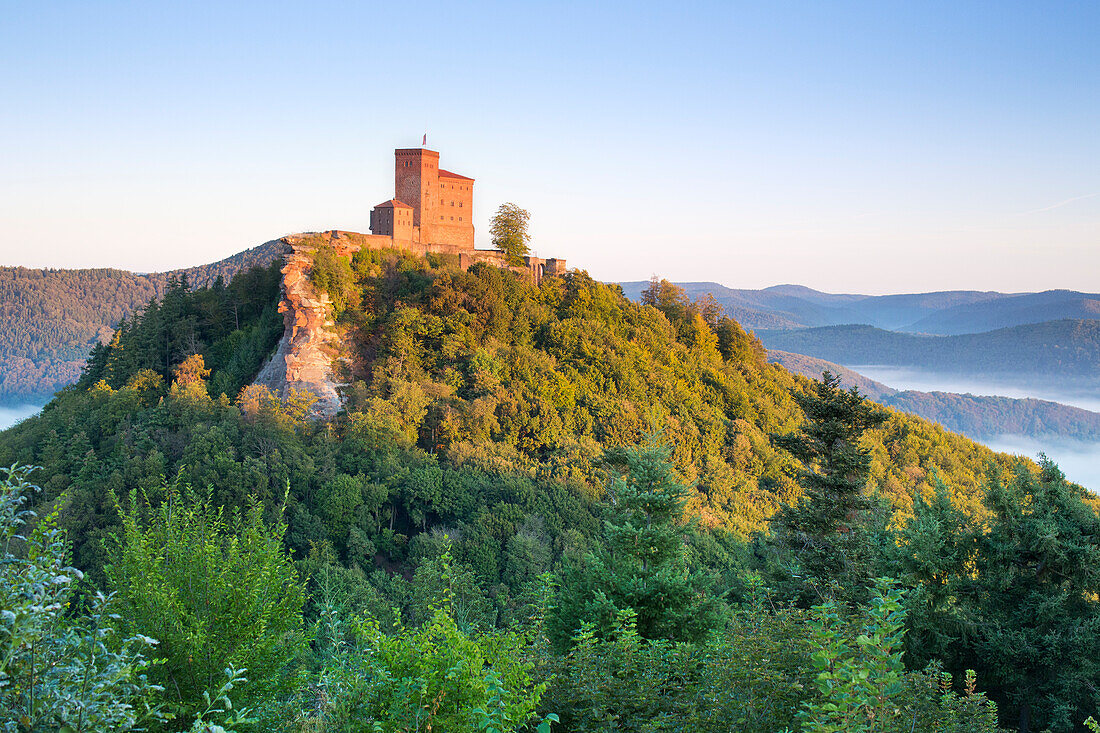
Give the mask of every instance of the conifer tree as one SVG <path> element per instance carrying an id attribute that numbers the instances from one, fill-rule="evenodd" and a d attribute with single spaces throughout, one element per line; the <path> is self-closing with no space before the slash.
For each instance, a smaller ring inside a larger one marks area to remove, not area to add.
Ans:
<path id="1" fill-rule="evenodd" d="M 630 609 L 637 614 L 637 632 L 645 639 L 693 640 L 702 637 L 717 620 L 717 602 L 707 594 L 701 577 L 688 571 L 682 520 L 689 490 L 676 475 L 670 460 L 670 447 L 651 436 L 645 444 L 624 450 L 627 475 L 613 478 L 609 490 L 609 507 L 600 547 L 581 561 L 566 562 L 557 603 L 551 611 L 550 634 L 563 648 L 584 623 L 592 624 L 602 637 L 611 633 L 624 610 Z"/>
<path id="2" fill-rule="evenodd" d="M 971 622 L 964 640 L 984 668 L 979 678 L 1001 686 L 1002 709 L 1024 733 L 1030 730 L 1074 731 L 1087 714 L 1100 708 L 1100 571 L 1100 517 L 1083 500 L 1083 490 L 1068 483 L 1058 468 L 1044 457 L 1038 478 L 1022 468 L 1007 486 L 998 481 L 990 487 L 988 504 L 994 515 L 988 531 L 978 538 L 974 567 L 976 576 L 958 578 L 957 591 L 964 595 L 965 614 Z"/>
<path id="3" fill-rule="evenodd" d="M 870 463 L 869 450 L 861 444 L 864 432 L 884 422 L 887 416 L 865 400 L 855 387 L 845 390 L 840 387 L 840 378 L 826 370 L 810 394 L 796 395 L 795 399 L 805 414 L 805 422 L 801 432 L 773 437 L 773 442 L 803 463 L 797 479 L 805 492 L 799 502 L 784 508 L 773 522 L 773 530 L 782 550 L 808 578 L 809 582 L 832 580 L 841 587 L 868 586 L 874 574 L 867 565 L 871 514 L 874 503 L 866 492 Z"/>

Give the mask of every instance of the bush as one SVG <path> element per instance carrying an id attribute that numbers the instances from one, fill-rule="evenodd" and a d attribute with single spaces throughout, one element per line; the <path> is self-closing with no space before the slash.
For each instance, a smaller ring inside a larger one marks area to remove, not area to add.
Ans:
<path id="1" fill-rule="evenodd" d="M 27 482 L 28 467 L 11 467 L 0 472 L 0 541 L 3 545 L 0 569 L 0 728 L 5 731 L 126 731 L 162 717 L 157 700 L 163 688 L 150 682 L 148 673 L 152 665 L 144 654 L 158 642 L 140 634 L 121 639 L 115 629 L 114 599 L 96 592 L 91 599 L 86 612 L 69 616 L 82 573 L 69 565 L 62 533 L 56 527 L 54 514 L 41 520 L 28 535 L 21 532 L 36 516 L 23 508 L 27 493 L 38 489 Z"/>
<path id="2" fill-rule="evenodd" d="M 164 688 L 174 713 L 190 718 L 205 708 L 204 696 L 217 696 L 227 668 L 247 669 L 250 681 L 242 697 L 247 703 L 269 700 L 290 689 L 286 670 L 305 649 L 301 610 L 305 596 L 292 563 L 283 547 L 284 523 L 270 527 L 263 522 L 262 507 L 253 501 L 243 514 L 214 507 L 209 499 L 167 488 L 167 499 L 153 508 L 131 495 L 129 509 L 123 513 L 123 529 L 111 546 L 107 577 L 117 592 L 127 628 L 161 639 L 155 677 Z"/>

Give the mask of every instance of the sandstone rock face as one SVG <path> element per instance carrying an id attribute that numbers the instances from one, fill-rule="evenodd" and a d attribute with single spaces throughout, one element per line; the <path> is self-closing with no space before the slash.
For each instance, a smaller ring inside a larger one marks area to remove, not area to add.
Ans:
<path id="1" fill-rule="evenodd" d="M 255 383 L 266 386 L 284 396 L 291 390 L 307 391 L 319 398 L 312 410 L 317 417 L 330 417 L 338 412 L 342 404 L 332 366 L 337 343 L 337 334 L 332 330 L 331 303 L 327 294 L 315 292 L 308 277 L 312 263 L 313 247 L 306 245 L 297 237 L 286 237 L 292 251 L 286 258 L 283 269 L 282 298 L 278 309 L 284 316 L 284 333 L 275 353 L 256 378 Z"/>
<path id="2" fill-rule="evenodd" d="M 286 236 L 281 241 L 290 247 L 283 269 L 282 298 L 278 309 L 284 316 L 284 334 L 272 358 L 261 370 L 255 381 L 284 396 L 292 390 L 307 391 L 319 398 L 312 411 L 317 418 L 331 417 L 341 409 L 342 402 L 333 368 L 333 360 L 338 351 L 338 336 L 333 329 L 331 301 L 326 293 L 317 293 L 310 282 L 309 276 L 316 246 L 331 247 L 338 257 L 350 257 L 360 249 L 377 250 L 393 249 L 409 251 L 422 256 L 430 252 L 456 256 L 458 266 L 464 270 L 479 262 L 510 269 L 539 283 L 544 276 L 559 276 L 565 273 L 565 260 L 525 257 L 522 266 L 509 266 L 501 252 L 494 250 L 478 250 L 450 245 L 430 245 L 396 241 L 392 237 L 332 230 L 320 233 L 305 233 Z"/>

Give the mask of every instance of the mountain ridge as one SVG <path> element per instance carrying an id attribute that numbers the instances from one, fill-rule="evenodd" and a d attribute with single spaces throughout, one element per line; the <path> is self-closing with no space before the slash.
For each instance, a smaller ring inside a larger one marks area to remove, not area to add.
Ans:
<path id="1" fill-rule="evenodd" d="M 935 422 L 950 430 L 980 441 L 1008 434 L 1024 435 L 1031 438 L 1050 438 L 1100 442 L 1100 413 L 1056 402 L 1031 398 L 1015 398 L 935 391 L 899 390 L 869 378 L 852 369 L 815 357 L 768 349 L 768 359 L 795 373 L 811 378 L 818 378 L 825 369 L 840 377 L 846 386 L 854 386 L 870 399 Z"/>
<path id="2" fill-rule="evenodd" d="M 867 324 L 854 324 L 790 330 L 757 330 L 757 335 L 768 348 L 821 358 L 831 362 L 850 365 L 867 364 L 916 367 L 948 374 L 999 376 L 1043 375 L 1100 382 L 1096 368 L 1100 361 L 1100 320 L 1061 319 L 1053 321 L 1007 327 L 986 332 L 946 336 L 889 331 Z"/>
<path id="3" fill-rule="evenodd" d="M 889 330 L 932 333 L 938 335 L 958 335 L 1065 318 L 1086 319 L 1100 317 L 1100 295 L 1061 289 L 1029 293 L 965 290 L 883 295 L 833 294 L 794 284 L 782 284 L 758 290 L 730 288 L 714 282 L 675 283 L 693 297 L 709 294 L 733 317 L 750 329 L 788 329 L 864 323 Z M 649 281 L 619 282 L 628 297 L 637 300 Z"/>
<path id="4" fill-rule="evenodd" d="M 109 339 L 118 323 L 141 309 L 152 299 L 162 297 L 172 278 L 185 276 L 191 286 L 211 285 L 220 277 L 226 282 L 239 272 L 255 266 L 265 266 L 286 254 L 287 248 L 282 239 L 274 239 L 212 263 L 157 273 L 142 274 L 114 268 L 59 269 L 0 266 L 0 315 L 8 327 L 0 335 L 0 405 L 17 405 L 43 402 L 57 390 L 75 382 L 92 347 Z"/>

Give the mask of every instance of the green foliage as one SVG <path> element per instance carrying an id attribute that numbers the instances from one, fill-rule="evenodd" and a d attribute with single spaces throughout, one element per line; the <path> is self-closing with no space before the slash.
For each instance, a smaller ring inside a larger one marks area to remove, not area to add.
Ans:
<path id="1" fill-rule="evenodd" d="M 212 696 L 209 691 L 203 691 L 203 701 L 206 705 L 195 713 L 189 733 L 234 733 L 233 726 L 246 725 L 254 722 L 247 709 L 234 709 L 230 694 L 235 687 L 248 682 L 244 674 L 245 670 L 238 670 L 230 666 L 225 671 L 226 681 Z M 217 725 L 211 721 L 217 717 L 221 722 Z"/>
<path id="2" fill-rule="evenodd" d="M 528 211 L 511 202 L 501 205 L 490 221 L 490 234 L 492 243 L 495 248 L 505 253 L 508 263 L 512 265 L 522 265 L 524 256 L 529 252 L 530 235 L 528 231 L 528 226 L 530 215 Z"/>
<path id="3" fill-rule="evenodd" d="M 905 614 L 901 602 L 902 594 L 887 580 L 876 581 L 877 594 L 873 599 L 862 632 L 852 642 L 847 635 L 847 623 L 834 601 L 828 601 L 813 608 L 814 652 L 810 657 L 817 671 L 814 683 L 820 698 L 805 703 L 800 718 L 805 733 L 867 733 L 884 728 L 887 721 L 899 715 L 895 699 L 901 693 L 904 670 L 902 644 Z"/>
<path id="4" fill-rule="evenodd" d="M 892 579 L 876 579 L 876 592 L 867 608 L 854 619 L 847 618 L 837 604 L 830 600 L 814 608 L 810 624 L 813 632 L 811 660 L 817 671 L 813 687 L 817 694 L 805 700 L 799 713 L 800 729 L 805 733 L 904 733 L 916 730 L 958 733 L 998 733 L 996 706 L 975 690 L 975 673 L 968 671 L 963 696 L 953 691 L 949 674 L 938 672 L 934 667 L 920 673 L 907 673 L 904 667 L 902 641 L 906 616 L 902 593 Z"/>
<path id="5" fill-rule="evenodd" d="M 116 605 L 113 599 L 96 592 L 81 613 L 72 612 L 81 573 L 68 566 L 62 533 L 56 527 L 54 515 L 39 520 L 30 533 L 24 533 L 35 516 L 23 507 L 27 493 L 37 489 L 26 481 L 27 467 L 14 467 L 4 470 L 0 485 L 0 543 L 4 544 L 0 565 L 0 729 L 7 731 L 128 731 L 163 717 L 157 700 L 163 688 L 148 680 L 152 664 L 145 656 L 158 642 L 139 634 L 121 639 L 116 629 Z"/>
<path id="6" fill-rule="evenodd" d="M 265 269 L 255 268 L 239 274 L 226 286 L 219 280 L 209 287 L 191 291 L 185 275 L 169 279 L 163 299 L 151 301 L 142 312 L 129 321 L 121 321 L 109 344 L 94 347 L 78 384 L 86 390 L 101 381 L 117 390 L 143 375 L 155 373 L 168 383 L 178 369 L 189 357 L 199 354 L 212 373 L 208 386 L 213 395 L 224 394 L 235 396 L 255 375 L 264 359 L 274 347 L 282 333 L 282 319 L 277 310 L 280 274 L 276 263 Z"/>
<path id="7" fill-rule="evenodd" d="M 645 639 L 695 640 L 703 637 L 717 622 L 718 612 L 715 601 L 708 597 L 700 576 L 689 573 L 686 560 L 684 532 L 680 525 L 689 490 L 675 475 L 670 460 L 670 448 L 652 435 L 643 446 L 623 450 L 628 477 L 616 476 L 609 487 L 610 517 L 604 522 L 603 541 L 599 549 L 579 562 L 567 562 L 560 584 L 560 594 L 550 616 L 551 635 L 559 647 L 564 649 L 576 630 L 587 624 L 601 636 L 610 634 L 626 612 L 632 614 L 632 628 Z"/>
<path id="8" fill-rule="evenodd" d="M 772 733 L 792 723 L 808 679 L 808 650 L 804 623 L 797 612 L 767 609 L 762 595 L 736 615 L 728 628 L 699 644 L 644 639 L 637 634 L 634 613 L 623 611 L 613 632 L 606 638 L 599 638 L 590 624 L 582 629 L 566 656 L 552 660 L 547 672 L 554 675 L 543 706 L 558 711 L 565 730 L 673 731 L 680 730 L 721 733 L 736 729 L 739 733 Z"/>
<path id="9" fill-rule="evenodd" d="M 931 644 L 923 653 L 942 656 L 951 669 L 972 666 L 998 703 L 1006 722 L 1012 721 L 1022 729 L 1076 730 L 1080 720 L 1100 703 L 1095 681 L 1100 677 L 1100 521 L 1081 489 L 1068 483 L 1054 465 L 1045 461 L 1038 475 L 1023 469 L 1008 477 L 991 475 L 987 500 L 991 515 L 984 528 L 961 526 L 958 511 L 942 492 L 935 503 L 921 506 L 917 519 L 901 534 L 901 565 L 923 602 L 914 625 Z"/>
<path id="10" fill-rule="evenodd" d="M 246 689 L 247 700 L 257 701 L 277 694 L 289 684 L 284 671 L 304 648 L 301 611 L 305 598 L 294 568 L 283 549 L 284 523 L 269 527 L 263 520 L 261 505 L 253 502 L 244 513 L 215 508 L 209 500 L 169 487 L 164 500 L 153 506 L 133 492 L 123 516 L 122 533 L 112 545 L 106 575 L 116 592 L 126 627 L 160 639 L 157 656 L 162 662 L 151 675 L 163 686 L 171 707 L 178 717 L 189 717 L 203 710 L 203 698 L 218 697 L 219 683 L 226 668 L 249 669 L 252 681 Z"/>
<path id="11" fill-rule="evenodd" d="M 337 315 L 343 312 L 350 304 L 355 302 L 355 289 L 354 276 L 349 259 L 338 255 L 332 246 L 320 245 L 314 249 L 309 274 L 310 282 L 318 293 L 327 293 L 332 302 Z"/>
<path id="12" fill-rule="evenodd" d="M 453 597 L 448 583 L 441 596 L 436 599 L 425 622 L 414 628 L 398 623 L 390 633 L 384 633 L 378 621 L 370 615 L 349 614 L 340 597 L 324 592 L 321 605 L 321 669 L 312 689 L 314 697 L 305 701 L 310 711 L 296 720 L 297 729 L 305 731 L 469 731 L 473 730 L 504 733 L 522 730 L 533 718 L 546 684 L 533 682 L 530 641 L 519 633 L 499 631 L 483 632 L 462 629 L 454 613 Z M 447 550 L 439 561 L 445 581 L 450 576 L 451 558 Z M 547 714 L 537 726 L 544 733 L 557 715 Z"/>
<path id="13" fill-rule="evenodd" d="M 165 273 L 140 274 L 110 269 L 59 270 L 0 266 L 0 311 L 7 327 L 0 334 L 0 405 L 45 401 L 57 390 L 77 381 L 89 351 L 98 344 L 109 341 L 116 326 L 139 311 L 152 300 L 163 297 L 171 280 L 183 276 L 192 284 L 208 287 L 253 267 L 267 267 L 281 258 L 287 246 L 282 241 L 273 241 L 213 264 Z"/>
<path id="14" fill-rule="evenodd" d="M 822 397 L 813 384 L 766 363 L 759 343 L 705 299 L 693 302 L 660 280 L 641 306 L 579 271 L 533 285 L 508 270 L 478 265 L 464 273 L 444 259 L 362 250 L 351 260 L 348 304 L 339 316 L 347 413 L 325 423 L 306 420 L 307 399 L 277 397 L 255 384 L 223 397 L 244 333 L 260 333 L 276 302 L 272 288 L 228 330 L 199 328 L 198 304 L 225 301 L 182 288 L 123 329 L 92 363 L 99 377 L 59 395 L 41 414 L 0 435 L 0 462 L 35 462 L 43 490 L 33 504 L 56 515 L 74 542 L 74 561 L 97 584 L 124 577 L 126 627 L 164 638 L 153 679 L 164 681 L 170 668 L 190 687 L 186 699 L 166 684 L 172 709 L 200 716 L 217 697 L 227 666 L 248 668 L 249 683 L 238 690 L 256 722 L 231 723 L 239 728 L 373 729 L 434 716 L 456 730 L 518 727 L 541 684 L 550 684 L 530 725 L 558 712 L 566 729 L 773 731 L 795 727 L 802 704 L 818 698 L 806 611 L 783 606 L 789 587 L 766 589 L 747 569 L 769 570 L 781 545 L 745 542 L 784 504 L 798 504 L 797 460 L 767 437 L 814 433 L 798 402 Z M 916 651 L 925 638 L 954 674 L 975 667 L 1000 701 L 1008 697 L 993 671 L 976 663 L 978 605 L 972 577 L 981 527 L 1001 510 L 984 501 L 988 465 L 1029 467 L 916 419 L 894 413 L 840 447 L 862 452 L 809 456 L 804 467 L 836 479 L 825 488 L 852 499 L 854 510 L 820 523 L 843 558 L 839 573 L 822 557 L 820 588 L 873 578 L 888 561 L 914 587 L 909 622 L 910 666 L 925 666 Z M 938 669 L 903 673 L 896 705 L 924 730 L 965 730 L 962 720 L 989 712 L 980 696 L 956 695 Z M 561 656 L 542 639 L 547 577 L 563 579 L 549 626 L 559 644 L 577 642 Z M 667 449 L 624 449 L 640 442 L 655 420 L 663 423 Z M 841 616 L 844 643 L 853 650 L 865 621 Z M 197 505 L 165 485 L 211 487 Z M 171 341 L 191 331 L 203 348 L 171 352 Z M 188 512 L 220 527 L 203 544 Z M 289 556 L 315 596 L 307 602 L 293 580 Z M 918 547 L 887 528 L 907 524 L 922 538 Z M 303 653 L 301 626 L 318 630 L 312 655 Z M 279 622 L 270 607 L 287 609 L 285 635 L 271 641 Z M 1003 548 L 1039 542 L 1006 533 Z M 165 311 L 183 315 L 178 330 L 166 328 Z M 122 526 L 111 492 L 127 501 Z M 862 501 L 877 494 L 888 506 L 866 508 Z M 599 623 L 572 640 L 583 619 Z M 714 615 L 718 596 L 728 612 Z"/>

